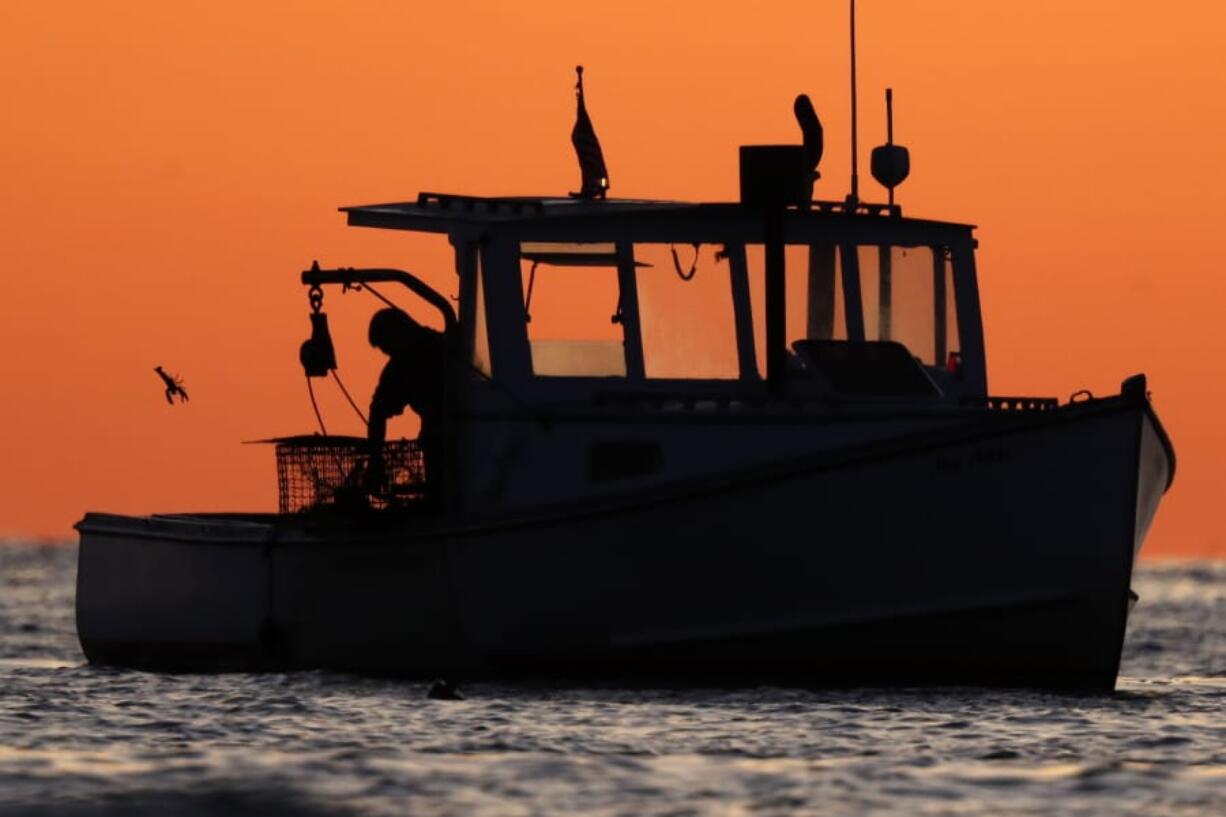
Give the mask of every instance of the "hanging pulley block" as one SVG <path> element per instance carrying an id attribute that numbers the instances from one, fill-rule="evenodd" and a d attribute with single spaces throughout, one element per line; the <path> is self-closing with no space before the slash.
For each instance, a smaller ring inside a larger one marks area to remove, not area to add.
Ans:
<path id="1" fill-rule="evenodd" d="M 313 312 L 310 316 L 312 327 L 312 334 L 300 347 L 299 358 L 307 377 L 326 377 L 330 371 L 337 367 L 335 352 L 329 329 L 326 312 Z"/>

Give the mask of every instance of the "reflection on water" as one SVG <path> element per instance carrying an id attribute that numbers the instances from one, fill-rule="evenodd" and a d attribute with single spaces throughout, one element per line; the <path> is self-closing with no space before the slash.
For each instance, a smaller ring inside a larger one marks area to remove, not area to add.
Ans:
<path id="1" fill-rule="evenodd" d="M 549 689 L 487 684 L 465 686 L 465 701 L 429 701 L 424 686 L 323 673 L 206 676 L 164 675 L 90 668 L 83 663 L 72 627 L 74 552 L 0 547 L 0 817 L 19 814 L 380 815 L 631 814 L 635 815 L 934 814 L 1226 814 L 1226 565 L 1198 564 L 1146 567 L 1137 578 L 1138 604 L 1127 644 L 1120 691 L 1112 697 L 1077 697 L 1028 692 L 939 689 L 813 691 L 800 689 L 694 690 Z"/>
<path id="2" fill-rule="evenodd" d="M 27 669 L 66 669 L 82 665 L 82 660 L 68 661 L 63 659 L 34 657 L 12 658 L 6 658 L 0 657 L 0 670 Z"/>

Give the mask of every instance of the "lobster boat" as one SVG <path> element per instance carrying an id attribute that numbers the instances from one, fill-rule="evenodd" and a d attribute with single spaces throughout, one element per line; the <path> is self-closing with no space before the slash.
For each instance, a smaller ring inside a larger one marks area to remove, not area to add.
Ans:
<path id="1" fill-rule="evenodd" d="M 331 344 L 322 307 L 327 290 L 403 285 L 403 308 L 444 327 L 447 368 L 437 445 L 432 453 L 412 439 L 383 441 L 379 480 L 364 479 L 373 447 L 367 439 L 308 434 L 274 440 L 280 484 L 278 513 L 86 514 L 81 521 L 76 625 L 91 664 L 191 672 L 323 669 L 406 677 L 571 676 L 710 684 L 757 682 L 1005 685 L 1104 691 L 1114 688 L 1130 608 L 1133 564 L 1174 471 L 1175 453 L 1153 407 L 1144 374 L 1129 377 L 1108 397 L 999 396 L 989 390 L 972 225 L 907 217 L 892 199 L 910 161 L 900 145 L 873 156 L 874 175 L 889 189 L 888 203 L 813 199 L 821 131 L 806 97 L 796 100 L 803 144 L 741 147 L 739 201 L 710 203 L 609 198 L 607 176 L 580 94 L 576 138 L 585 184 L 578 195 L 506 197 L 422 193 L 411 201 L 341 208 L 352 226 L 439 234 L 454 248 L 457 306 L 409 270 L 310 267 L 300 275 L 311 295 L 314 334 L 302 356 L 309 374 L 327 374 Z"/>

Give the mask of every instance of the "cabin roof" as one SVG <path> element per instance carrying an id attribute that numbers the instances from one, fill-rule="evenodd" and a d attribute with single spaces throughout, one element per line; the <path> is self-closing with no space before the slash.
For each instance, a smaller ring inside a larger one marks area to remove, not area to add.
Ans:
<path id="1" fill-rule="evenodd" d="M 653 212 L 700 206 L 693 203 L 657 200 L 621 199 L 594 200 L 585 198 L 516 196 L 510 197 L 482 197 L 422 192 L 416 201 L 340 207 L 340 211 L 348 213 L 352 217 L 379 217 L 395 220 L 413 221 L 415 225 L 408 229 L 423 229 L 417 223 L 433 222 L 468 225 L 547 218 Z"/>
<path id="2" fill-rule="evenodd" d="M 611 231 L 622 232 L 629 239 L 649 240 L 665 232 L 691 232 L 709 242 L 744 240 L 752 242 L 762 223 L 758 210 L 736 203 L 701 203 L 663 200 L 621 199 L 596 200 L 566 197 L 482 197 L 422 192 L 415 201 L 340 207 L 352 226 L 445 233 L 472 233 L 506 226 L 545 239 L 552 236 L 560 238 Z M 973 225 L 908 218 L 890 212 L 886 205 L 863 204 L 851 211 L 844 202 L 814 202 L 811 210 L 788 210 L 786 218 L 789 225 L 800 230 L 818 225 L 856 227 L 852 240 L 873 240 L 872 233 L 904 233 L 915 236 L 932 231 L 935 241 L 954 234 L 968 234 Z"/>

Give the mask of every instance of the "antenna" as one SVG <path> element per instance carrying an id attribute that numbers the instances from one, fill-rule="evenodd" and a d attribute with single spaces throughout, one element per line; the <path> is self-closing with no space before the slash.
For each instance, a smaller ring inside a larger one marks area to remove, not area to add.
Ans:
<path id="1" fill-rule="evenodd" d="M 855 18 L 856 0 L 850 0 L 850 38 L 851 46 L 850 50 L 851 64 L 851 147 L 852 159 L 851 182 L 851 192 L 848 199 L 853 209 L 858 203 L 858 140 L 856 62 L 856 27 Z"/>
<path id="2" fill-rule="evenodd" d="M 886 95 L 887 121 L 887 144 L 893 144 L 893 126 L 892 103 L 892 88 L 886 88 Z"/>

